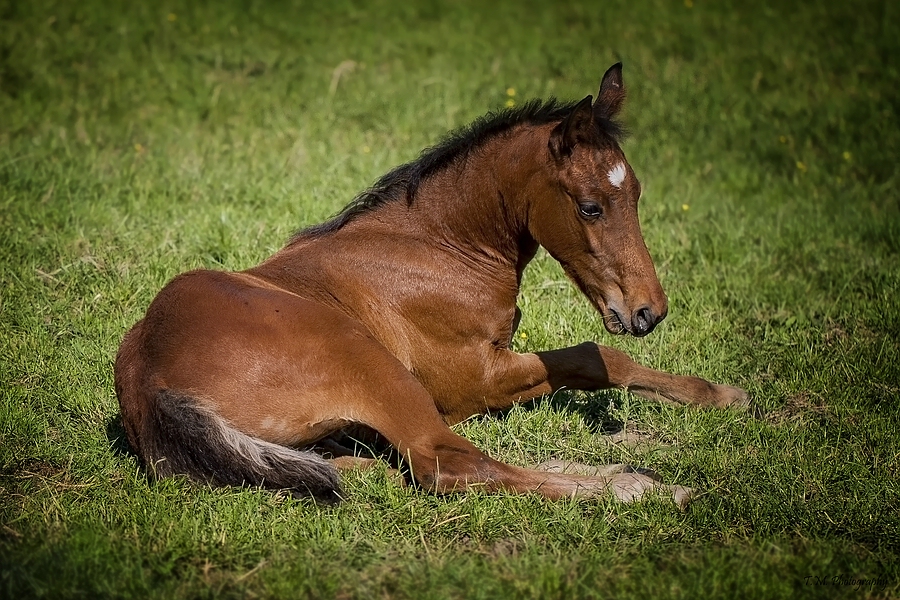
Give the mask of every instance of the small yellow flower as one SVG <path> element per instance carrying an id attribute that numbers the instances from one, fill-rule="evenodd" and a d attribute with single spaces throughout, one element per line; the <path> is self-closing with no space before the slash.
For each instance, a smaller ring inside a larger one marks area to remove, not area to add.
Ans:
<path id="1" fill-rule="evenodd" d="M 506 107 L 513 107 L 515 106 L 515 102 L 514 100 L 510 98 L 505 102 Z"/>
<path id="2" fill-rule="evenodd" d="M 367 154 L 371 152 L 371 150 L 370 146 L 366 145 L 365 144 L 362 148 L 362 151 Z"/>
<path id="3" fill-rule="evenodd" d="M 167 16 L 167 20 L 170 22 L 173 22 L 177 20 L 177 15 L 173 13 L 169 13 Z"/>
<path id="4" fill-rule="evenodd" d="M 688 211 L 690 207 L 688 204 L 684 203 L 681 208 L 682 208 L 683 211 Z"/>
<path id="5" fill-rule="evenodd" d="M 516 95 L 516 91 L 513 87 L 509 87 L 506 91 L 506 93 L 508 96 L 513 97 Z"/>
<path id="6" fill-rule="evenodd" d="M 843 157 L 845 161 L 850 161 L 852 158 L 852 154 L 848 151 L 844 151 L 843 153 Z"/>
<path id="7" fill-rule="evenodd" d="M 522 331 L 519 335 L 520 339 L 525 340 L 527 340 L 528 336 L 527 333 L 523 332 Z"/>
<path id="8" fill-rule="evenodd" d="M 807 172 L 807 167 L 804 162 L 800 161 L 796 161 L 796 167 L 799 171 L 803 172 Z"/>

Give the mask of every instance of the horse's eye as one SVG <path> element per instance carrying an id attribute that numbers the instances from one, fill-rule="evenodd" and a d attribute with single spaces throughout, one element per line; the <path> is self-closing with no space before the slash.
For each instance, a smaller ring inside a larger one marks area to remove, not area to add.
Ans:
<path id="1" fill-rule="evenodd" d="M 597 203 L 591 202 L 581 202 L 579 205 L 579 212 L 582 217 L 586 219 L 595 219 L 602 216 L 602 208 Z"/>

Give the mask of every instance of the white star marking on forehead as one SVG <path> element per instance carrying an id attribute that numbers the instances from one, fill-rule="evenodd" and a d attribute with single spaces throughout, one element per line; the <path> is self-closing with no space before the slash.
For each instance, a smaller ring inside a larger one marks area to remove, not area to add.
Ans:
<path id="1" fill-rule="evenodd" d="M 626 169 L 624 163 L 619 163 L 608 172 L 607 176 L 610 183 L 617 188 L 621 188 L 623 182 L 626 176 Z"/>

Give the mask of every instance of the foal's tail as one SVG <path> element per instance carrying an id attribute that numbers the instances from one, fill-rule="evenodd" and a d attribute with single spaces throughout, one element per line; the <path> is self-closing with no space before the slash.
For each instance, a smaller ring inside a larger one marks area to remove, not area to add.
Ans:
<path id="1" fill-rule="evenodd" d="M 311 496 L 322 502 L 335 503 L 340 500 L 338 473 L 332 465 L 314 453 L 296 450 L 267 442 L 244 434 L 231 427 L 222 417 L 190 397 L 167 390 L 160 390 L 149 404 L 138 451 L 158 478 L 182 473 L 198 480 L 229 486 L 253 485 L 270 489 L 290 491 L 294 496 Z"/>

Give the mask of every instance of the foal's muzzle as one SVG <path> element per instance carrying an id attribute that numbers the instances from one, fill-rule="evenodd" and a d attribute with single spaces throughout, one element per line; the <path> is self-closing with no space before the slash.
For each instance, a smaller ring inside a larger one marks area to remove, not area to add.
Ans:
<path id="1" fill-rule="evenodd" d="M 609 320 L 607 329 L 614 333 L 620 334 L 629 333 L 636 337 L 642 337 L 648 335 L 656 326 L 660 322 L 665 318 L 666 313 L 657 313 L 649 306 L 643 306 L 632 312 L 630 320 L 623 316 L 621 312 L 611 307 L 610 311 L 612 314 Z"/>
<path id="2" fill-rule="evenodd" d="M 650 333 L 655 327 L 665 316 L 665 314 L 657 314 L 648 306 L 643 306 L 632 313 L 630 333 L 637 337 L 642 337 Z"/>

